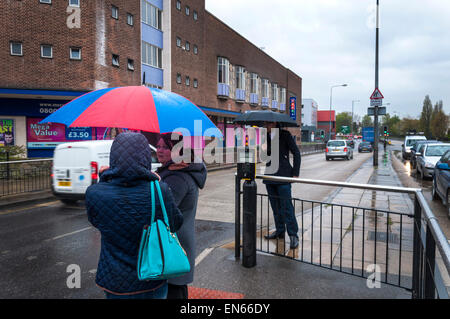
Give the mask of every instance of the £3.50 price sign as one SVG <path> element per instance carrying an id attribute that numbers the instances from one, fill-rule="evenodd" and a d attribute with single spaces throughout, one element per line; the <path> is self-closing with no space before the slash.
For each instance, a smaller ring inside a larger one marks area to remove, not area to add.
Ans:
<path id="1" fill-rule="evenodd" d="M 75 141 L 76 140 L 92 140 L 92 129 L 90 128 L 68 128 L 67 126 L 66 131 L 66 140 L 71 140 Z"/>

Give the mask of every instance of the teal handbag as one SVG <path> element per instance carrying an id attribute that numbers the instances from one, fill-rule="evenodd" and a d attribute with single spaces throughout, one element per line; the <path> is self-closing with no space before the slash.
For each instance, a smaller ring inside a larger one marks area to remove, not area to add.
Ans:
<path id="1" fill-rule="evenodd" d="M 151 222 L 150 226 L 145 226 L 142 234 L 138 257 L 137 272 L 139 280 L 161 280 L 180 276 L 190 272 L 190 265 L 186 253 L 180 243 L 176 234 L 171 232 L 165 207 L 159 183 L 159 181 L 151 182 L 152 210 Z M 161 207 L 163 212 L 164 220 L 159 219 L 155 220 L 155 195 L 154 186 L 156 185 L 157 190 Z"/>

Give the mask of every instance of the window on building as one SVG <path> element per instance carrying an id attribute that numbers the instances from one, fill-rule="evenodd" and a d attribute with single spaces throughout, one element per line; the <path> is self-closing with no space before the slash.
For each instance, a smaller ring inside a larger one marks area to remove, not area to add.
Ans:
<path id="1" fill-rule="evenodd" d="M 158 8 L 147 1 L 146 0 L 142 0 L 142 6 L 141 4 L 142 12 L 141 14 L 142 18 L 142 22 L 143 22 L 159 30 L 162 30 L 162 11 Z"/>
<path id="2" fill-rule="evenodd" d="M 185 10 L 186 15 L 190 15 L 190 8 L 191 7 L 187 6 L 186 5 Z"/>
<path id="3" fill-rule="evenodd" d="M 112 65 L 118 67 L 119 67 L 119 55 L 113 54 L 112 55 Z"/>
<path id="4" fill-rule="evenodd" d="M 241 66 L 236 66 L 236 88 L 239 89 L 245 90 L 245 68 Z"/>
<path id="5" fill-rule="evenodd" d="M 119 56 L 117 54 L 113 54 L 112 57 L 112 65 L 117 66 L 118 68 L 119 64 Z"/>
<path id="6" fill-rule="evenodd" d="M 131 26 L 135 25 L 134 24 L 134 16 L 132 14 L 128 13 L 127 14 L 127 24 Z"/>
<path id="7" fill-rule="evenodd" d="M 199 46 L 195 45 L 193 47 L 193 53 L 197 55 L 198 53 L 198 47 Z"/>
<path id="8" fill-rule="evenodd" d="M 286 104 L 286 88 L 280 88 L 280 96 L 279 100 L 281 104 Z"/>
<path id="9" fill-rule="evenodd" d="M 272 100 L 277 101 L 278 101 L 279 96 L 278 89 L 278 85 L 275 83 L 273 83 L 272 86 Z"/>
<path id="10" fill-rule="evenodd" d="M 81 60 L 81 48 L 70 48 L 70 59 L 75 60 Z"/>
<path id="11" fill-rule="evenodd" d="M 229 84 L 229 67 L 230 65 L 228 59 L 221 57 L 219 57 L 218 60 L 218 83 L 227 84 Z"/>
<path id="12" fill-rule="evenodd" d="M 49 4 L 53 3 L 50 1 L 52 0 L 40 0 L 40 3 Z"/>
<path id="13" fill-rule="evenodd" d="M 127 64 L 127 69 L 131 71 L 134 71 L 134 60 L 130 59 L 128 59 Z"/>
<path id="14" fill-rule="evenodd" d="M 80 0 L 69 0 L 69 6 L 78 7 L 80 7 Z"/>
<path id="15" fill-rule="evenodd" d="M 193 84 L 194 88 L 198 88 L 198 80 L 196 79 L 194 79 Z"/>
<path id="16" fill-rule="evenodd" d="M 180 39 L 182 38 L 176 37 L 176 43 L 177 47 L 181 47 L 182 40 Z"/>
<path id="17" fill-rule="evenodd" d="M 10 42 L 10 54 L 16 56 L 23 56 L 23 50 L 22 43 L 20 42 Z"/>
<path id="18" fill-rule="evenodd" d="M 181 1 L 177 0 L 176 3 L 176 8 L 181 11 Z"/>
<path id="19" fill-rule="evenodd" d="M 267 98 L 269 97 L 269 83 L 268 79 L 262 79 L 262 97 Z"/>
<path id="20" fill-rule="evenodd" d="M 190 86 L 190 77 L 188 76 L 186 76 L 185 82 L 186 86 Z"/>
<path id="21" fill-rule="evenodd" d="M 162 68 L 162 49 L 159 48 L 144 41 L 142 41 L 142 63 L 148 65 L 158 68 Z"/>
<path id="22" fill-rule="evenodd" d="M 193 18 L 196 22 L 198 19 L 198 12 L 194 10 L 193 13 Z"/>
<path id="23" fill-rule="evenodd" d="M 251 73 L 250 76 L 250 93 L 254 94 L 258 94 L 259 93 L 258 76 L 256 73 Z"/>
<path id="24" fill-rule="evenodd" d="M 53 58 L 52 45 L 41 45 L 41 57 L 44 58 Z"/>
<path id="25" fill-rule="evenodd" d="M 177 75 L 176 80 L 178 84 L 181 84 L 182 80 L 182 77 L 180 73 L 177 73 Z"/>
<path id="26" fill-rule="evenodd" d="M 117 19 L 119 19 L 119 11 L 118 7 L 117 7 L 113 5 L 112 4 L 111 11 L 112 18 Z"/>
<path id="27" fill-rule="evenodd" d="M 190 44 L 187 40 L 185 44 L 185 49 L 186 51 L 190 51 Z"/>

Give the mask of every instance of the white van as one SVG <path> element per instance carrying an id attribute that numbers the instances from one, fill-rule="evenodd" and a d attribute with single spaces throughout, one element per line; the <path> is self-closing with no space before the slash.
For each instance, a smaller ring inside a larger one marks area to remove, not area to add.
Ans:
<path id="1" fill-rule="evenodd" d="M 416 141 L 424 140 L 428 140 L 427 139 L 424 135 L 407 135 L 405 138 L 404 142 L 402 145 L 402 155 L 403 159 L 410 159 L 411 153 L 411 148 Z"/>
<path id="2" fill-rule="evenodd" d="M 110 152 L 113 140 L 97 140 L 93 141 L 88 141 L 65 143 L 58 145 L 55 150 L 53 159 L 52 176 L 52 188 L 53 194 L 63 202 L 67 204 L 75 203 L 77 200 L 84 199 L 87 188 L 98 181 L 99 175 L 99 169 L 103 166 L 109 166 Z M 152 172 L 162 165 L 157 160 L 155 147 L 150 145 L 152 152 Z"/>

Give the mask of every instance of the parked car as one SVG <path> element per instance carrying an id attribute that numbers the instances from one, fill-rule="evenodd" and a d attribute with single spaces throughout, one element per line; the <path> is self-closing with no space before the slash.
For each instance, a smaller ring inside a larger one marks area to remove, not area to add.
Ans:
<path id="1" fill-rule="evenodd" d="M 88 141 L 65 143 L 58 145 L 55 150 L 53 159 L 52 176 L 52 188 L 53 194 L 65 204 L 72 204 L 79 200 L 84 199 L 87 188 L 91 185 L 98 182 L 99 175 L 99 171 L 102 166 L 109 166 L 109 162 L 110 152 L 113 140 L 95 140 L 93 141 Z M 152 170 L 155 170 L 162 165 L 157 161 L 156 148 L 150 145 L 152 152 Z"/>
<path id="2" fill-rule="evenodd" d="M 416 169 L 417 165 L 417 154 L 422 152 L 422 148 L 424 144 L 431 143 L 440 143 L 439 141 L 433 140 L 419 140 L 415 142 L 414 143 L 411 148 L 410 163 L 412 168 L 415 169 Z"/>
<path id="3" fill-rule="evenodd" d="M 366 152 L 372 152 L 373 150 L 372 146 L 370 142 L 361 142 L 358 147 L 358 151 L 359 153 Z"/>
<path id="4" fill-rule="evenodd" d="M 348 160 L 353 159 L 353 149 L 349 146 L 348 141 L 344 140 L 331 140 L 327 142 L 326 151 L 325 156 L 326 154 L 326 159 L 327 161 L 331 159 L 338 158 L 343 158 Z"/>
<path id="5" fill-rule="evenodd" d="M 426 137 L 422 135 L 407 135 L 405 138 L 404 142 L 402 145 L 402 153 L 403 159 L 409 159 L 411 154 L 411 148 L 413 144 L 417 141 L 422 140 L 426 140 Z"/>
<path id="6" fill-rule="evenodd" d="M 433 181 L 432 186 L 432 194 L 433 200 L 441 199 L 444 205 L 448 211 L 448 216 L 450 219 L 450 150 L 444 153 L 444 154 L 436 164 L 434 171 Z"/>
<path id="7" fill-rule="evenodd" d="M 417 173 L 420 174 L 421 178 L 424 179 L 424 177 L 433 177 L 435 165 L 441 158 L 446 151 L 450 149 L 450 143 L 436 143 L 432 144 L 424 144 L 421 148 L 421 154 L 417 156 Z"/>

